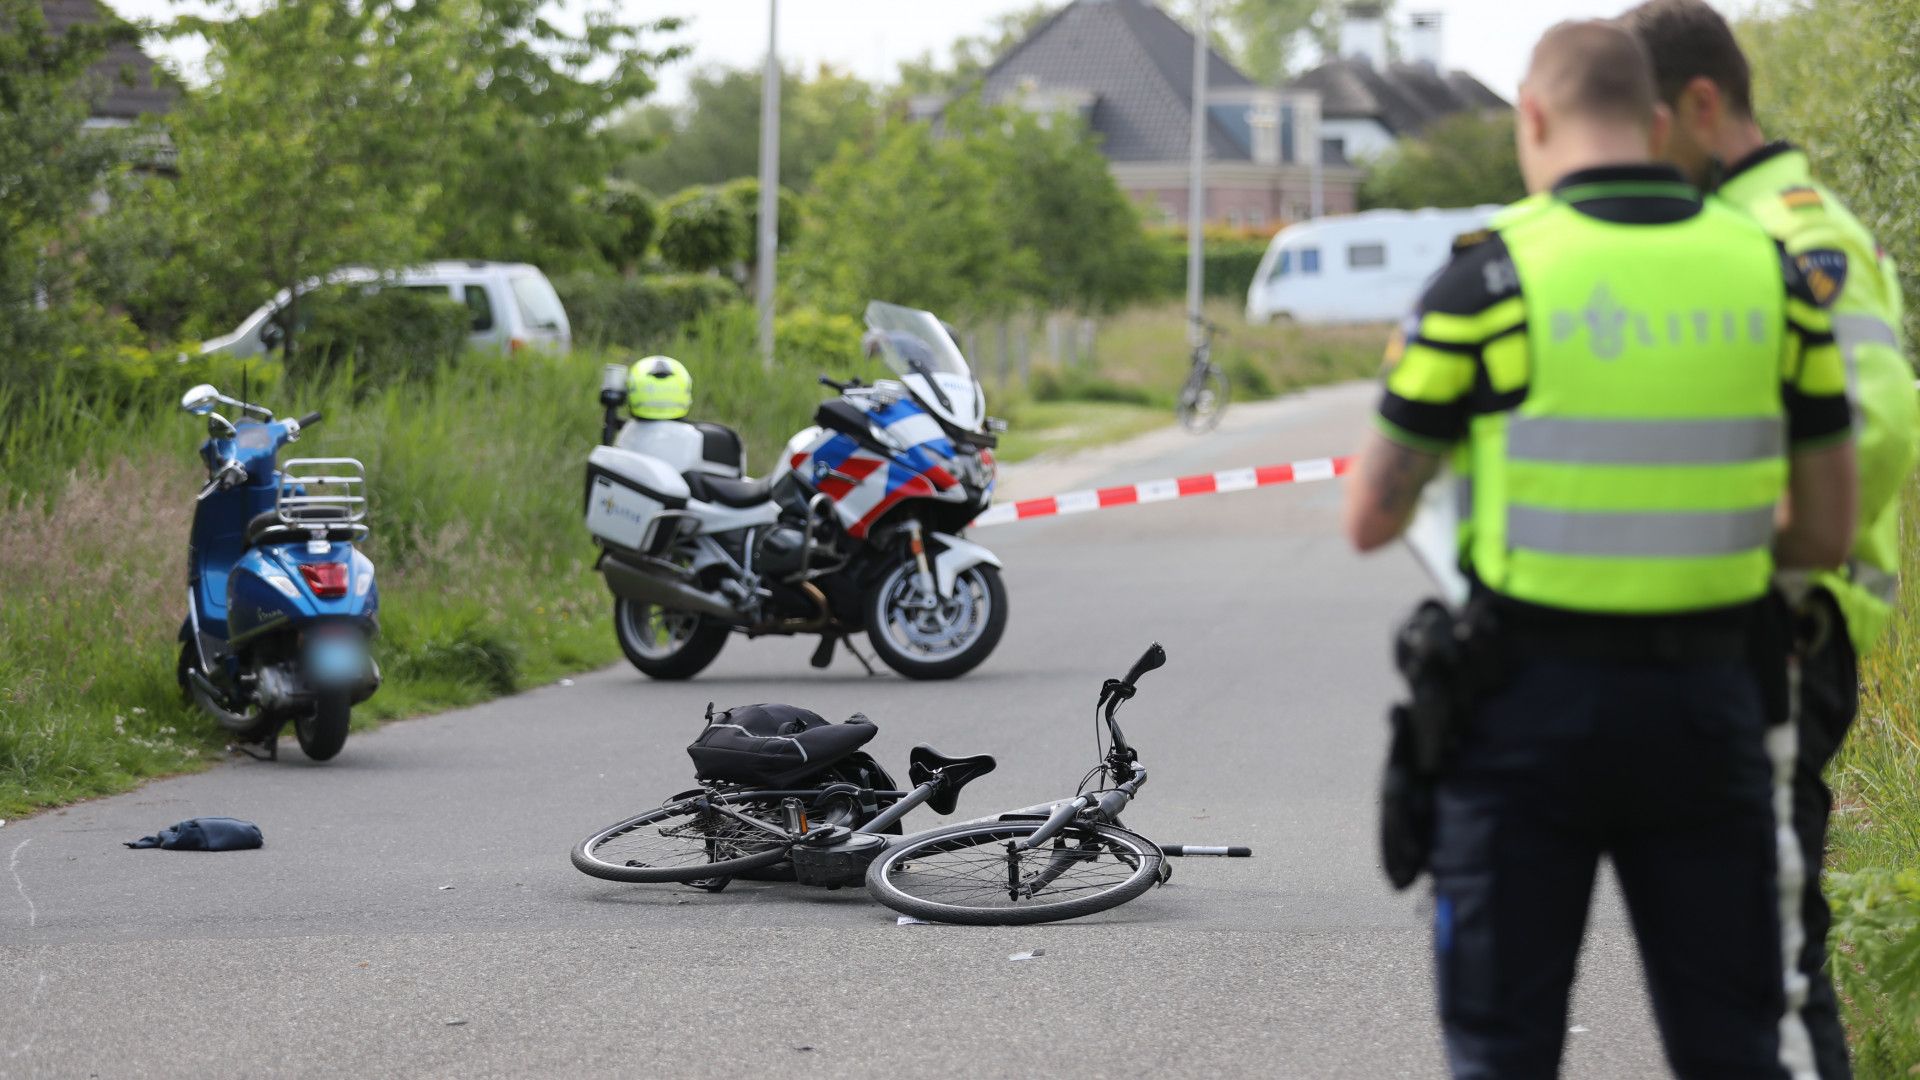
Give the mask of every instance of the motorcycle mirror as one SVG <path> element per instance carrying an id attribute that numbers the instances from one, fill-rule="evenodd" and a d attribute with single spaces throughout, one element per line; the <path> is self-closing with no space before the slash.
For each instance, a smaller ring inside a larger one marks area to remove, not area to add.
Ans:
<path id="1" fill-rule="evenodd" d="M 181 400 L 181 408 L 188 413 L 198 415 L 210 412 L 220 399 L 220 395 L 216 388 L 210 384 L 199 384 L 186 391 Z"/>

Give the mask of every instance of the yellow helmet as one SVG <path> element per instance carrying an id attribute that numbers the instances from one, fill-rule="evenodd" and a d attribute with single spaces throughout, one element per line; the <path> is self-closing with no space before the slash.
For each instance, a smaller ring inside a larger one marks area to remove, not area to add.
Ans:
<path id="1" fill-rule="evenodd" d="M 628 369 L 628 405 L 633 416 L 640 419 L 655 420 L 679 419 L 687 415 L 692 404 L 692 379 L 686 367 L 677 360 L 663 355 L 655 355 L 639 360 Z"/>

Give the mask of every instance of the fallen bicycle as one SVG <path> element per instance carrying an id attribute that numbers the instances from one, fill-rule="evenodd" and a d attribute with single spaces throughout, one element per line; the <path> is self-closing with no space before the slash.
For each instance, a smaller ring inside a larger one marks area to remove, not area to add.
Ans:
<path id="1" fill-rule="evenodd" d="M 805 710 L 783 705 L 747 706 L 708 716 L 707 726 L 689 749 L 701 787 L 590 836 L 571 852 L 574 866 L 590 876 L 621 882 L 685 884 L 717 892 L 737 877 L 787 879 L 827 889 L 865 883 L 871 896 L 894 910 L 927 921 L 984 925 L 1026 924 L 1075 918 L 1116 907 L 1170 878 L 1169 856 L 1250 856 L 1248 848 L 1161 845 L 1123 827 L 1119 819 L 1148 776 L 1114 718 L 1120 704 L 1134 697 L 1137 678 L 1165 663 L 1165 652 L 1154 644 L 1124 678 L 1105 681 L 1095 711 L 1107 739 L 1100 764 L 1088 773 L 1074 796 L 899 838 L 900 819 L 923 803 L 942 815 L 953 813 L 962 788 L 995 767 L 992 756 L 948 757 L 922 744 L 909 757 L 910 790 L 899 790 L 878 763 L 860 749 L 878 730 L 862 716 L 834 725 Z"/>

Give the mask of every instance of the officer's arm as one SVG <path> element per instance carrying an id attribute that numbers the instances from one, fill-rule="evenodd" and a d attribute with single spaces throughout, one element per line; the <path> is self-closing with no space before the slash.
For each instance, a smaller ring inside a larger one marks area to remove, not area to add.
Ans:
<path id="1" fill-rule="evenodd" d="M 1791 447 L 1787 501 L 1775 547 L 1776 565 L 1789 570 L 1833 567 L 1844 561 L 1852 545 L 1857 515 L 1858 484 L 1844 361 L 1833 337 L 1831 315 L 1821 304 L 1833 298 L 1810 289 L 1798 265 L 1787 262 L 1789 324 L 1783 368 L 1783 395 Z"/>
<path id="2" fill-rule="evenodd" d="M 1470 413 L 1469 398 L 1482 362 L 1481 350 L 1488 338 L 1518 320 L 1518 287 L 1503 245 L 1494 234 L 1480 233 L 1457 240 L 1454 259 L 1430 282 L 1414 312 L 1398 332 L 1386 355 L 1387 373 L 1374 431 L 1368 436 L 1349 475 L 1343 521 L 1347 537 L 1356 549 L 1365 553 L 1390 543 L 1407 528 L 1423 488 L 1439 471 L 1444 455 L 1466 436 Z"/>

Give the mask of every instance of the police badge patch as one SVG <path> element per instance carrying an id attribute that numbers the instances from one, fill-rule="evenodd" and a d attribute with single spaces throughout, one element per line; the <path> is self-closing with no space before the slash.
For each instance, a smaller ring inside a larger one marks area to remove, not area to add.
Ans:
<path id="1" fill-rule="evenodd" d="M 1822 248 L 1809 250 L 1796 256 L 1795 261 L 1817 303 L 1824 307 L 1830 305 L 1844 288 L 1848 271 L 1848 259 L 1843 251 Z"/>

